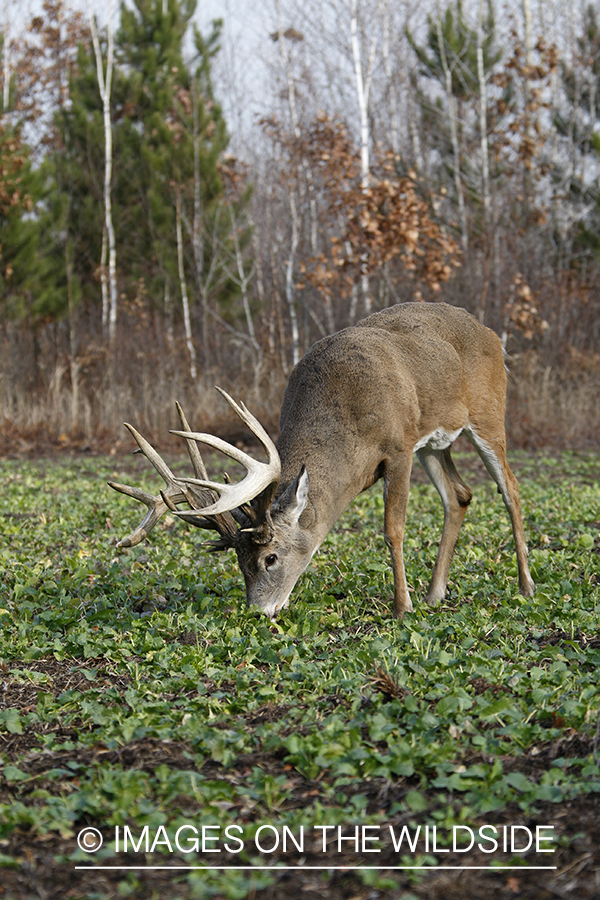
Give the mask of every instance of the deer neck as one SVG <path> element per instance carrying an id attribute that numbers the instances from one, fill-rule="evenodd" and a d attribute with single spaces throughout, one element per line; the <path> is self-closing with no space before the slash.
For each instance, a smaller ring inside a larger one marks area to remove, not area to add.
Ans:
<path id="1" fill-rule="evenodd" d="M 357 486 L 356 478 L 352 476 L 352 468 L 343 464 L 340 460 L 339 444 L 335 447 L 336 442 L 324 441 L 315 448 L 313 439 L 311 446 L 302 441 L 296 442 L 293 448 L 284 442 L 282 447 L 278 447 L 282 460 L 282 477 L 278 492 L 278 496 L 297 477 L 302 465 L 306 466 L 309 478 L 309 487 L 307 505 L 300 518 L 299 525 L 310 537 L 314 552 L 320 545 L 351 500 L 362 490 L 363 485 Z"/>

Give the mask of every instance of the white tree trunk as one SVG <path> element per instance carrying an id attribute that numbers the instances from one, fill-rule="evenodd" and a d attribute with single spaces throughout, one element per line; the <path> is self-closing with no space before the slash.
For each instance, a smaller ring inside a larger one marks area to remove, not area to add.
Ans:
<path id="1" fill-rule="evenodd" d="M 359 38 L 358 5 L 358 0 L 351 0 L 350 17 L 351 41 L 359 115 L 360 131 L 361 186 L 364 192 L 368 190 L 370 173 L 370 144 L 371 140 L 368 111 L 369 97 L 375 59 L 376 39 L 374 30 L 370 46 L 366 70 L 364 76 L 360 42 Z M 372 310 L 372 305 L 369 289 L 369 281 L 367 269 L 367 262 L 364 257 L 361 261 L 361 289 L 365 314 L 368 315 Z M 378 2 L 375 17 L 378 15 L 381 3 Z"/>
<path id="2" fill-rule="evenodd" d="M 243 256 L 239 238 L 239 226 L 233 206 L 230 209 L 231 233 L 233 240 L 237 273 L 237 281 L 240 287 L 243 309 L 250 341 L 255 350 L 260 352 L 260 346 L 257 340 L 253 321 L 251 313 L 248 291 L 248 286 L 253 275 L 253 271 L 246 273 L 245 269 Z"/>
<path id="3" fill-rule="evenodd" d="M 184 264 L 182 231 L 181 216 L 181 203 L 179 186 L 177 184 L 175 188 L 176 206 L 176 233 L 177 247 L 178 269 L 184 318 L 184 324 L 186 339 L 190 362 L 190 374 L 192 379 L 195 380 L 197 376 L 196 353 L 192 337 L 191 323 Z"/>
<path id="4" fill-rule="evenodd" d="M 391 17 L 390 0 L 385 0 L 383 15 L 383 39 L 382 48 L 384 64 L 384 68 L 387 84 L 388 103 L 390 130 L 390 143 L 392 151 L 397 155 L 399 151 L 398 101 L 391 59 L 390 48 Z"/>
<path id="5" fill-rule="evenodd" d="M 442 14 L 439 4 L 436 23 L 440 50 L 440 56 L 445 78 L 445 88 L 449 114 L 449 122 L 453 152 L 453 163 L 454 177 L 461 227 L 461 242 L 464 250 L 468 249 L 468 232 L 464 196 L 460 166 L 461 157 L 458 130 L 456 100 L 452 90 L 452 71 L 449 65 L 445 49 L 442 27 Z"/>
<path id="6" fill-rule="evenodd" d="M 525 92 L 525 131 L 527 139 L 532 147 L 535 140 L 535 134 L 533 118 L 531 80 L 528 74 L 533 64 L 533 37 L 531 8 L 529 0 L 522 0 L 524 24 L 525 64 L 526 68 L 524 94 Z M 524 167 L 524 181 L 525 215 L 528 216 L 532 197 L 531 161 L 528 157 L 527 163 Z"/>
<path id="7" fill-rule="evenodd" d="M 108 242 L 108 279 L 110 294 L 108 321 L 109 342 L 113 344 L 116 334 L 118 300 L 116 274 L 116 247 L 112 213 L 111 183 L 112 179 L 112 131 L 110 106 L 114 55 L 114 37 L 112 21 L 114 0 L 110 0 L 108 10 L 106 74 L 104 69 L 96 22 L 91 7 L 90 0 L 88 0 L 88 14 L 96 62 L 98 85 L 103 107 L 103 115 L 105 147 L 104 197 L 105 225 Z"/>
<path id="8" fill-rule="evenodd" d="M 106 334 L 108 330 L 109 312 L 108 286 L 107 269 L 106 265 L 108 246 L 106 225 L 105 221 L 102 232 L 102 241 L 100 267 L 101 290 L 102 302 L 102 326 L 103 334 Z"/>
<path id="9" fill-rule="evenodd" d="M 370 139 L 368 115 L 368 103 L 369 83 L 363 79 L 361 51 L 358 33 L 358 5 L 357 0 L 351 0 L 351 33 L 352 49 L 359 114 L 360 129 L 361 184 L 364 189 L 368 188 L 370 167 Z"/>
<path id="10" fill-rule="evenodd" d="M 300 340 L 297 313 L 295 303 L 295 286 L 294 279 L 295 257 L 299 240 L 300 228 L 300 218 L 293 185 L 291 183 L 289 191 L 289 198 L 292 232 L 289 252 L 286 267 L 286 283 L 285 294 L 290 322 L 292 341 L 292 356 L 293 366 L 300 361 Z M 297 110 L 295 88 L 291 63 L 286 45 L 281 14 L 280 1 L 276 0 L 276 4 L 278 27 L 278 41 L 280 54 L 285 70 L 287 82 L 287 97 L 293 134 L 298 141 L 301 137 L 301 132 Z M 309 169 L 308 164 L 303 158 L 302 167 L 305 172 Z"/>
<path id="11" fill-rule="evenodd" d="M 262 248 L 262 235 L 258 230 L 257 226 L 253 218 L 251 208 L 248 211 L 248 220 L 251 233 L 251 238 L 254 258 L 256 265 L 256 286 L 260 310 L 264 310 L 265 306 L 266 296 L 263 267 Z"/>
<path id="12" fill-rule="evenodd" d="M 484 41 L 483 26 L 484 8 L 485 0 L 479 0 L 477 26 L 477 69 L 479 93 L 479 118 L 481 165 L 481 194 L 483 210 L 483 230 L 485 253 L 484 264 L 487 273 L 487 262 L 489 258 L 490 215 L 491 209 L 487 123 L 487 83 L 484 65 L 483 45 Z M 485 323 L 487 292 L 488 294 L 489 277 L 487 274 L 481 296 L 479 315 L 481 323 Z"/>
<path id="13" fill-rule="evenodd" d="M 290 187 L 289 199 L 292 224 L 291 246 L 286 267 L 286 301 L 290 318 L 290 322 L 292 338 L 292 359 L 294 367 L 300 361 L 300 340 L 297 313 L 295 305 L 294 278 L 294 264 L 299 238 L 299 219 L 293 187 Z"/>
<path id="14" fill-rule="evenodd" d="M 5 117 L 8 113 L 10 101 L 10 91 L 11 61 L 10 53 L 11 49 L 9 24 L 10 22 L 9 9 L 9 0 L 4 0 L 3 16 L 4 20 L 3 27 L 3 113 Z"/>
<path id="15" fill-rule="evenodd" d="M 484 41 L 483 28 L 483 21 L 485 0 L 479 0 L 477 28 L 477 67 L 480 105 L 479 123 L 480 127 L 480 143 L 482 172 L 481 176 L 482 186 L 482 198 L 484 214 L 484 223 L 486 230 L 489 226 L 489 221 L 491 201 L 490 195 L 489 162 L 487 127 L 487 82 L 484 67 L 483 45 Z"/>

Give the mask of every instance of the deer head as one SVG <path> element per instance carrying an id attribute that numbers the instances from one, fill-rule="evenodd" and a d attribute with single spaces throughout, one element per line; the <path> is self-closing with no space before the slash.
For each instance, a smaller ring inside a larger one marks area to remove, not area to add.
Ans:
<path id="1" fill-rule="evenodd" d="M 310 561 L 316 546 L 309 533 L 298 525 L 307 504 L 309 483 L 306 467 L 302 466 L 296 478 L 275 498 L 281 475 L 281 462 L 277 448 L 263 427 L 242 403 L 238 404 L 222 389 L 216 388 L 265 448 L 269 460 L 265 463 L 254 459 L 240 449 L 213 435 L 192 431 L 180 405 L 176 403 L 183 430 L 171 432 L 185 440 L 195 477 L 177 477 L 153 447 L 131 424 L 125 423 L 141 451 L 165 481 L 166 487 L 155 496 L 135 487 L 109 482 L 112 488 L 145 504 L 149 510 L 138 527 L 117 544 L 118 549 L 132 547 L 144 540 L 166 510 L 195 526 L 216 531 L 220 536 L 209 544 L 210 551 L 234 548 L 245 580 L 248 605 L 257 607 L 272 617 L 287 604 L 295 583 Z M 210 481 L 198 447 L 201 443 L 220 451 L 246 468 L 246 475 L 238 484 L 232 484 L 226 475 L 224 483 Z M 190 509 L 178 510 L 179 504 L 187 504 Z"/>

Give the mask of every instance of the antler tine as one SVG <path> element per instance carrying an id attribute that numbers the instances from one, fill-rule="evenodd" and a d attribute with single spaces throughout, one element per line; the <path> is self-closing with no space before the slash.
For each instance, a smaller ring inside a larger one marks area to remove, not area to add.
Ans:
<path id="1" fill-rule="evenodd" d="M 156 497 L 140 489 L 108 481 L 109 486 L 118 491 L 144 503 L 149 509 L 139 526 L 130 534 L 117 543 L 117 549 L 127 548 L 135 546 L 144 540 L 163 514 L 170 508 L 164 501 L 162 496 Z M 180 491 L 180 502 L 186 498 Z"/>
<path id="2" fill-rule="evenodd" d="M 172 431 L 173 434 L 183 437 L 188 441 L 192 440 L 204 443 L 222 452 L 243 465 L 248 473 L 238 485 L 221 484 L 204 479 L 185 479 L 186 484 L 207 488 L 218 493 L 219 499 L 208 507 L 176 513 L 183 518 L 216 515 L 230 511 L 248 503 L 268 488 L 274 492 L 281 476 L 281 463 L 278 451 L 271 439 L 258 421 L 243 404 L 238 405 L 223 389 L 217 388 L 232 408 L 261 442 L 266 449 L 269 459 L 268 464 L 256 460 L 234 446 L 213 435 L 186 431 Z"/>
<path id="3" fill-rule="evenodd" d="M 187 491 L 185 485 L 178 482 L 168 466 L 159 454 L 151 445 L 132 425 L 124 423 L 134 438 L 140 450 L 151 463 L 167 484 L 166 490 L 155 496 L 139 488 L 124 485 L 109 481 L 108 484 L 114 489 L 148 506 L 148 511 L 139 526 L 129 535 L 118 542 L 117 547 L 121 549 L 135 546 L 144 540 L 163 514 L 174 504 L 187 501 Z"/>
<path id="4" fill-rule="evenodd" d="M 216 530 L 220 535 L 220 540 L 214 544 L 220 548 L 233 546 L 237 529 L 235 521 L 230 514 L 217 515 L 213 517 L 206 517 L 202 509 L 200 517 L 194 514 L 194 507 L 205 502 L 213 502 L 218 499 L 218 495 L 206 488 L 201 479 L 207 475 L 197 444 L 189 436 L 186 441 L 191 462 L 198 479 L 177 478 L 160 455 L 144 437 L 131 424 L 125 423 L 141 451 L 165 481 L 166 487 L 155 496 L 139 488 L 112 482 L 107 482 L 112 488 L 148 506 L 148 511 L 139 526 L 117 544 L 118 549 L 132 547 L 143 541 L 167 509 L 177 514 L 177 503 L 187 503 L 192 509 L 187 519 L 191 525 Z M 184 429 L 183 436 L 188 435 L 192 432 L 181 407 L 178 403 L 177 408 Z M 201 490 L 194 489 L 194 485 L 199 485 Z"/>
<path id="5" fill-rule="evenodd" d="M 209 478 L 201 456 L 197 443 L 187 438 L 186 443 L 189 455 L 196 477 L 205 480 Z M 187 432 L 191 432 L 191 428 L 180 404 L 176 401 L 176 406 L 183 429 Z"/>
<path id="6" fill-rule="evenodd" d="M 235 521 L 228 512 L 224 514 L 218 514 L 210 518 L 204 516 L 197 518 L 188 515 L 187 521 L 197 526 L 217 530 L 228 546 L 232 543 L 237 529 Z M 198 481 L 208 480 L 208 475 L 196 441 L 187 438 L 186 444 L 191 462 Z M 176 401 L 176 406 L 183 428 L 186 432 L 191 433 L 191 428 L 180 404 Z M 195 498 L 195 503 L 190 502 L 195 494 L 190 485 L 190 491 L 187 497 L 190 507 L 196 506 L 204 500 L 202 496 Z M 218 495 L 208 489 L 202 488 L 208 495 L 210 501 L 214 502 L 218 500 Z M 176 507 L 168 502 L 168 498 L 164 498 L 173 512 L 177 513 Z M 225 473 L 225 480 L 228 481 L 228 477 Z"/>
<path id="7" fill-rule="evenodd" d="M 128 423 L 124 423 L 126 428 L 128 429 L 134 438 L 140 450 L 146 457 L 169 486 L 175 482 L 175 476 L 162 458 L 152 446 L 133 426 Z"/>
<path id="8" fill-rule="evenodd" d="M 236 413 L 262 443 L 268 455 L 270 463 L 276 463 L 280 471 L 281 465 L 278 451 L 270 437 L 256 417 L 249 411 L 243 402 L 238 405 L 226 391 L 215 385 L 216 390 L 220 393 Z"/>

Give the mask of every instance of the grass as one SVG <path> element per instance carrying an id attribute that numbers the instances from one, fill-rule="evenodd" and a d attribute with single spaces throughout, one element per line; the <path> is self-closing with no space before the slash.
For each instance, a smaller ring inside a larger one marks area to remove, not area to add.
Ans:
<path id="1" fill-rule="evenodd" d="M 294 591 L 291 607 L 274 624 L 244 606 L 243 583 L 233 553 L 210 557 L 202 548 L 203 533 L 167 518 L 144 545 L 121 554 L 114 543 L 138 523 L 140 509 L 105 486 L 108 479 L 157 487 L 140 461 L 92 457 L 0 461 L 1 668 L 0 733 L 0 880 L 6 897 L 274 898 L 302 891 L 307 897 L 366 898 L 557 896 L 575 884 L 579 897 L 593 896 L 598 857 L 600 771 L 596 733 L 600 696 L 597 673 L 600 662 L 600 465 L 597 455 L 516 456 L 536 594 L 531 600 L 519 596 L 508 516 L 491 483 L 476 476 L 475 494 L 452 566 L 449 599 L 433 611 L 420 604 L 402 623 L 391 619 L 391 572 L 382 534 L 383 500 L 376 487 L 351 505 Z M 415 599 L 425 594 L 442 523 L 439 499 L 430 486 L 416 482 L 411 493 L 405 555 Z M 94 855 L 79 850 L 76 836 L 89 825 L 100 831 L 105 845 Z M 550 841 L 520 851 L 538 826 Z M 131 871 L 78 869 L 94 865 L 142 867 Z M 228 870 L 175 870 L 176 866 L 223 865 Z M 304 866 L 299 872 L 258 869 L 284 864 Z M 335 872 L 333 866 L 377 867 Z M 459 872 L 448 866 L 486 866 Z M 427 866 L 392 871 L 391 866 Z M 457 465 L 472 468 L 470 456 Z M 530 867 L 557 866 L 541 873 Z"/>

